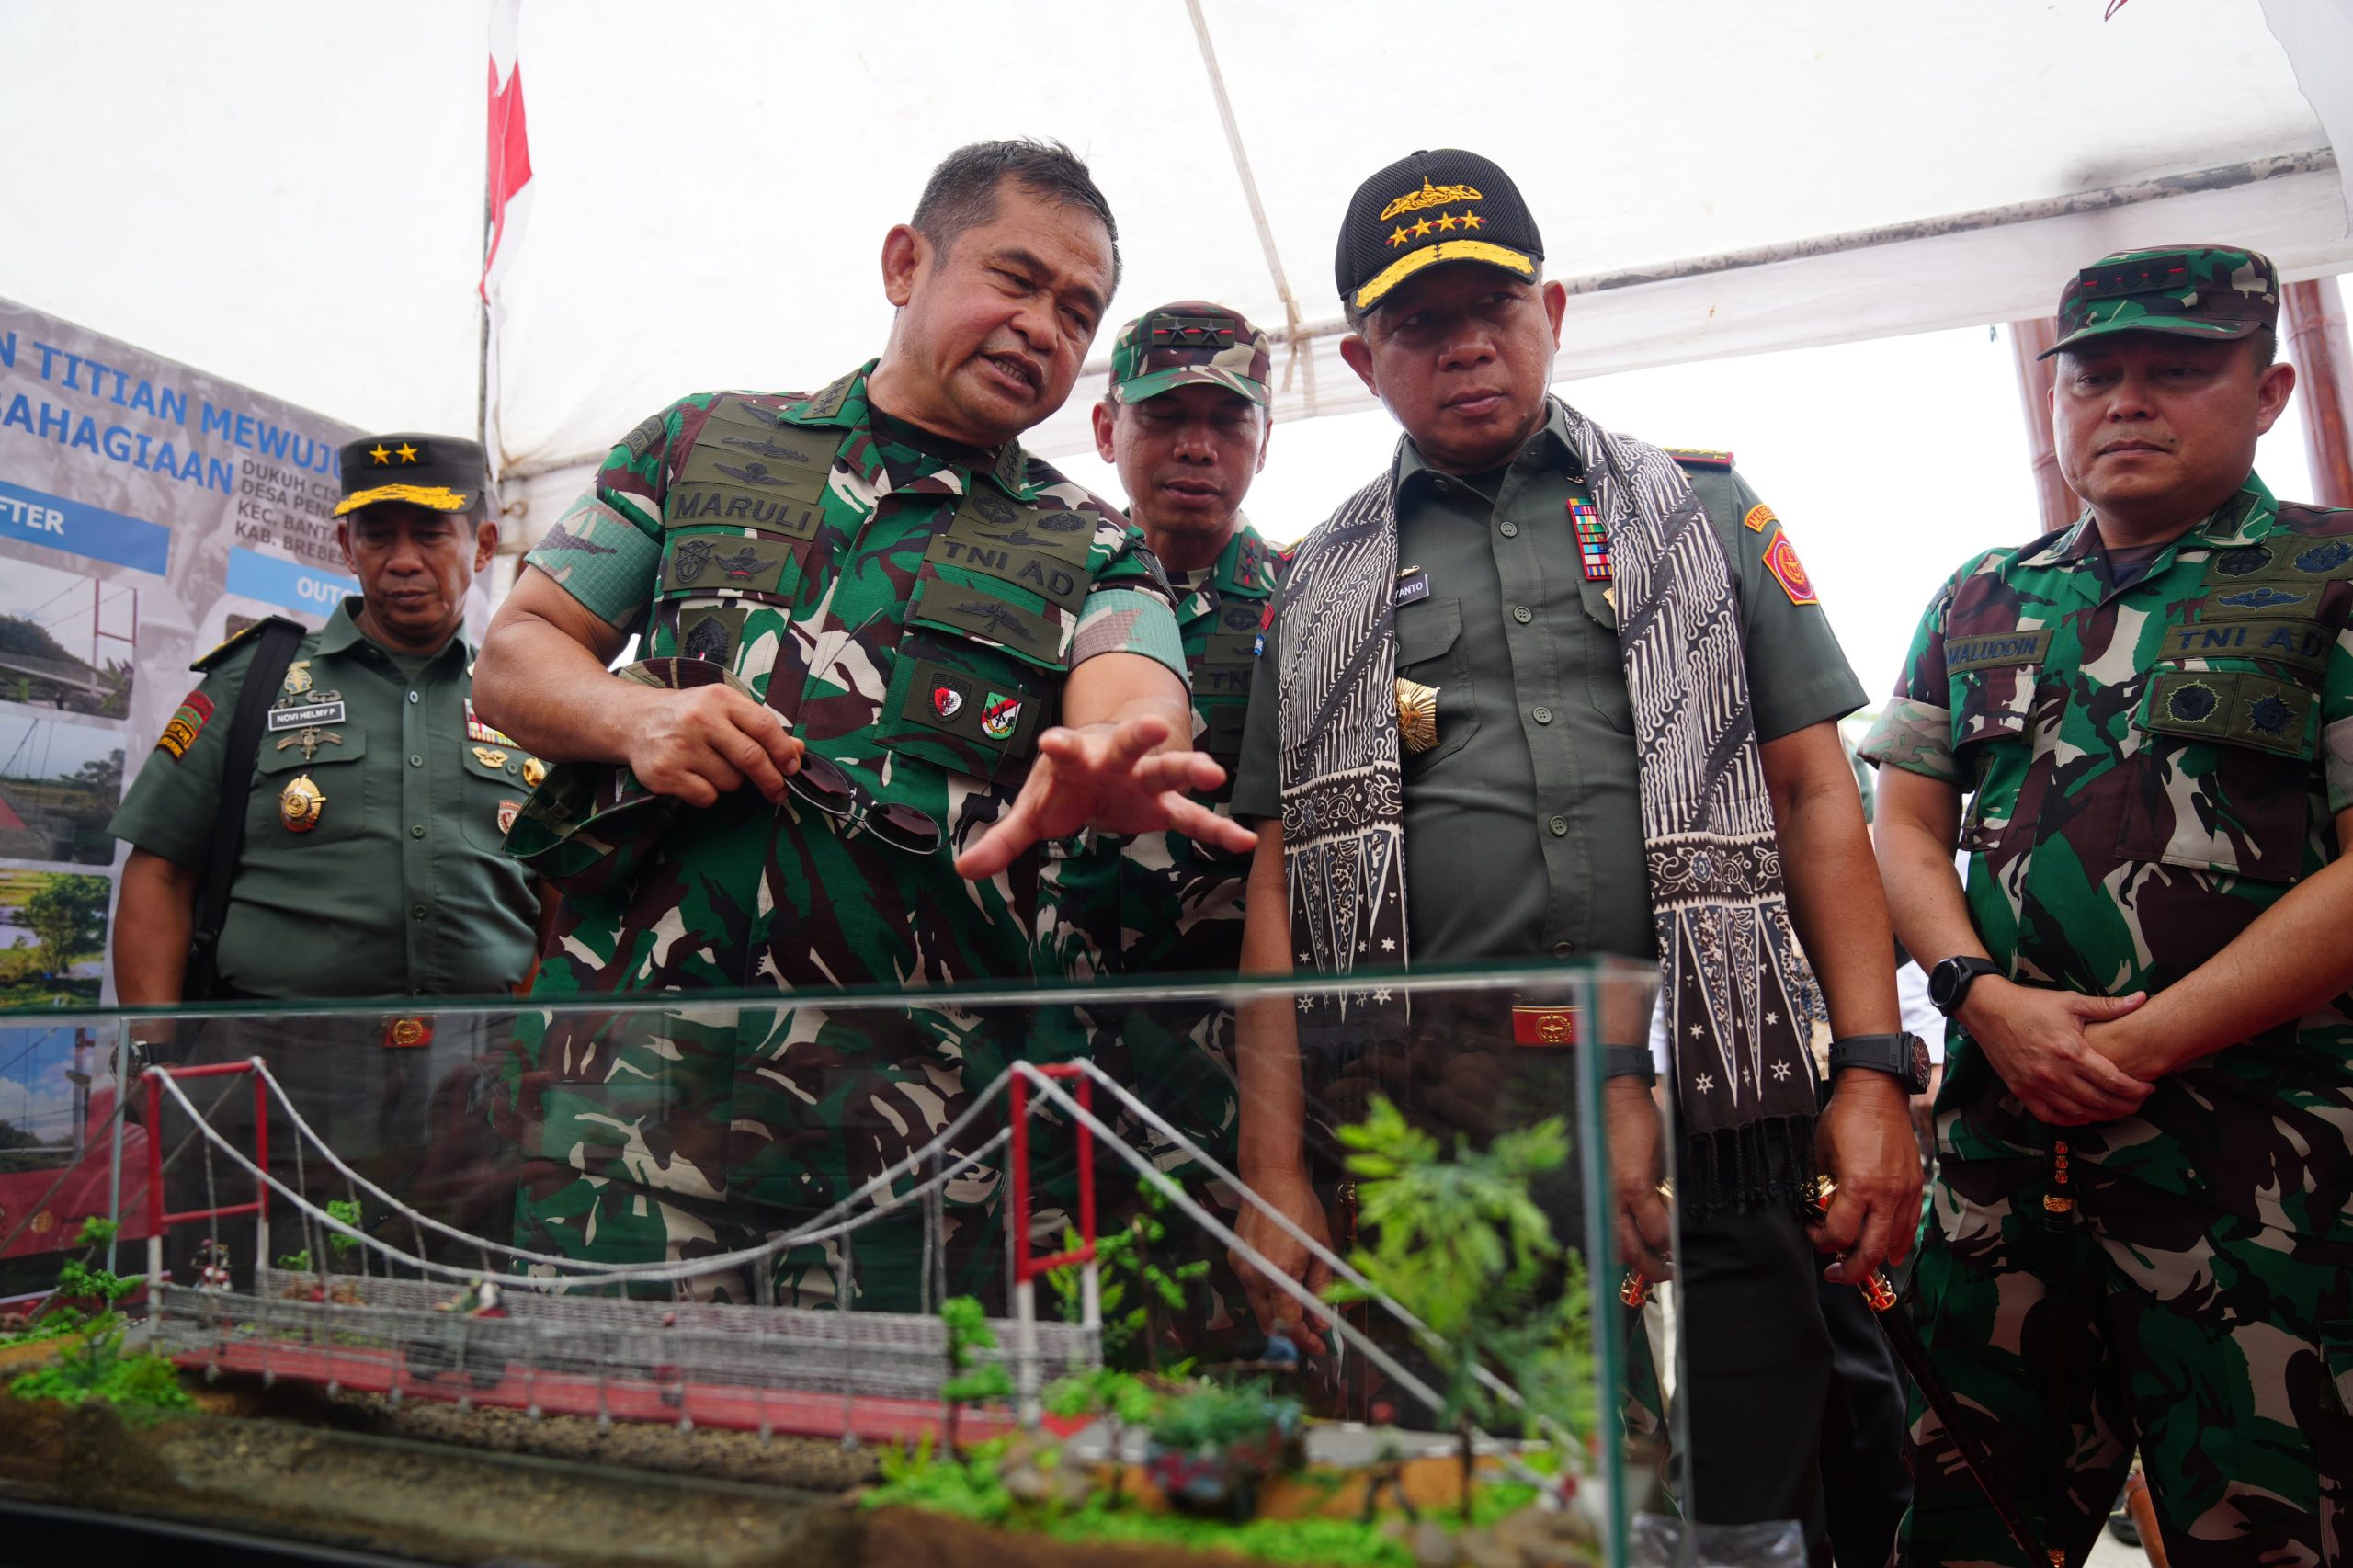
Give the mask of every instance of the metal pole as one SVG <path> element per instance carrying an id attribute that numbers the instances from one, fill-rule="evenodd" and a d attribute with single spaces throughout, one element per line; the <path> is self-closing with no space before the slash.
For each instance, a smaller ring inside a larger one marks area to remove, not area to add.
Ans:
<path id="1" fill-rule="evenodd" d="M 1039 1357 L 1034 1279 L 1023 1278 L 1014 1288 L 1017 1324 L 1017 1383 L 1018 1420 L 1025 1430 L 1037 1430 L 1043 1415 L 1039 1395 L 1038 1360 Z"/>
<path id="2" fill-rule="evenodd" d="M 124 1115 L 129 1102 L 129 1022 L 118 1016 L 113 1021 L 115 1036 L 113 1068 L 115 1085 L 114 1108 L 110 1122 L 108 1217 L 119 1229 L 122 1216 L 121 1205 Z M 117 1239 L 111 1235 L 108 1243 L 106 1266 L 108 1272 L 118 1273 Z M 150 1128 L 150 1138 L 155 1136 L 157 1129 Z"/>
<path id="3" fill-rule="evenodd" d="M 2054 361 L 2038 358 L 2058 341 L 2056 322 L 2049 317 L 2008 323 L 2007 335 L 2013 352 L 2027 431 L 2029 462 L 2036 491 L 2038 522 L 2029 538 L 2068 527 L 2079 514 L 2080 505 L 2059 471 L 2050 400 L 2055 380 Z"/>
<path id="4" fill-rule="evenodd" d="M 2285 285 L 2283 301 L 2289 356 L 2300 373 L 2296 394 L 2310 450 L 2316 502 L 2332 507 L 2353 507 L 2353 438 L 2348 437 L 2347 419 L 2353 403 L 2353 349 L 2348 348 L 2346 312 L 2336 278 L 2329 278 Z"/>

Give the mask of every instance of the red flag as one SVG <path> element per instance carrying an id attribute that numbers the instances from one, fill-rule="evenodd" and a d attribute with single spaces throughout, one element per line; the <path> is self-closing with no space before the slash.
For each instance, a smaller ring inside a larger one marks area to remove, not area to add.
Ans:
<path id="1" fill-rule="evenodd" d="M 524 197 L 531 175 L 524 99 L 516 46 L 520 0 L 495 0 L 490 18 L 486 179 L 488 230 L 481 291 L 485 303 L 490 302 L 496 280 L 511 250 L 510 229 L 519 230 Z"/>

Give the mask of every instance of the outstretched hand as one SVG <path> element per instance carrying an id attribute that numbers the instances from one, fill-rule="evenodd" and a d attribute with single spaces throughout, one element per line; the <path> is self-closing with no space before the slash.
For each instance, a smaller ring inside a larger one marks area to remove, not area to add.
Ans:
<path id="1" fill-rule="evenodd" d="M 1049 728 L 1038 739 L 1038 756 L 1020 791 L 1007 812 L 954 862 L 959 874 L 974 881 L 992 877 L 1040 840 L 1060 837 L 1089 826 L 1121 835 L 1174 830 L 1211 846 L 1238 852 L 1253 848 L 1256 834 L 1188 798 L 1185 791 L 1214 789 L 1224 780 L 1224 769 L 1205 754 L 1194 751 L 1154 751 L 1172 733 L 1166 719 L 1146 714 L 1112 724 Z"/>

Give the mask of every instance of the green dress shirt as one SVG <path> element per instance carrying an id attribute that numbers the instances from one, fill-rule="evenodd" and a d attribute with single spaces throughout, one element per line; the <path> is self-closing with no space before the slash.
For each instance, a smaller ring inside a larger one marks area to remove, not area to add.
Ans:
<path id="1" fill-rule="evenodd" d="M 460 634 L 431 656 L 394 655 L 362 633 L 352 617 L 361 601 L 347 598 L 324 627 L 302 639 L 261 741 L 245 814 L 244 840 L 219 949 L 222 981 L 235 990 L 271 999 L 488 995 L 511 990 L 532 959 L 537 906 L 525 870 L 503 853 L 506 818 L 528 797 L 537 761 L 472 715 L 472 653 Z M 109 826 L 115 835 L 179 866 L 202 868 L 214 833 L 229 730 L 256 650 L 250 638 L 199 662 L 206 676 L 139 774 Z M 311 826 L 297 832 L 287 797 L 304 778 L 322 799 Z"/>
<path id="2" fill-rule="evenodd" d="M 1640 757 L 1607 581 L 1588 581 L 1568 515 L 1570 502 L 1591 500 L 1555 402 L 1550 417 L 1503 470 L 1462 479 L 1429 469 L 1409 437 L 1397 451 L 1399 551 L 1398 676 L 1438 689 L 1437 745 L 1402 757 L 1408 929 L 1416 965 L 1599 951 L 1652 960 L 1655 951 L 1638 791 Z M 1779 532 L 1778 520 L 1724 460 L 1688 462 L 1687 473 L 1723 545 L 1740 605 L 1752 708 L 1760 741 L 1846 715 L 1866 699 L 1819 607 L 1767 566 Z M 1233 811 L 1243 818 L 1279 818 L 1277 678 L 1262 656 L 1254 682 Z"/>

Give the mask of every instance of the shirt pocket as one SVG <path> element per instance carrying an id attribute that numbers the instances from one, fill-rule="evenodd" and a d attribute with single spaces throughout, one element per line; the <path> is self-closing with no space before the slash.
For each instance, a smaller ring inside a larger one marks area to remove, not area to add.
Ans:
<path id="1" fill-rule="evenodd" d="M 653 619 L 654 643 L 724 666 L 763 696 L 779 652 L 777 639 L 746 637 L 747 619 L 763 608 L 787 615 L 801 589 L 811 545 L 806 540 L 745 528 L 673 527 L 665 533 Z"/>
<path id="2" fill-rule="evenodd" d="M 367 734 L 347 722 L 310 731 L 265 733 L 255 766 L 255 783 L 249 792 L 244 841 L 248 849 L 266 844 L 303 853 L 315 846 L 346 843 L 361 835 L 371 814 L 380 805 L 370 798 L 368 769 L 361 766 L 367 751 Z M 306 761 L 301 742 L 306 733 L 314 742 L 312 755 Z"/>
<path id="3" fill-rule="evenodd" d="M 2302 682 L 2265 672 L 2242 660 L 2207 660 L 2199 667 L 2162 667 L 2151 673 L 2131 718 L 2136 742 L 2117 851 L 2126 859 L 2177 865 L 2271 882 L 2292 882 L 2302 876 L 2315 819 L 2319 700 Z"/>
<path id="4" fill-rule="evenodd" d="M 1586 663 L 1589 700 L 1593 708 L 1615 732 L 1628 735 L 1634 734 L 1635 725 L 1620 649 L 1616 634 L 1617 621 L 1610 597 L 1615 586 L 1611 581 L 1586 579 L 1578 584 L 1580 601 L 1588 620 L 1606 635 L 1589 639 Z"/>
<path id="5" fill-rule="evenodd" d="M 492 851 L 503 850 L 506 834 L 531 790 L 523 778 L 526 766 L 532 760 L 529 755 L 515 747 L 466 742 L 461 753 L 462 781 L 460 812 L 465 839 L 475 847 Z"/>
<path id="6" fill-rule="evenodd" d="M 1023 777 L 1040 731 L 1057 721 L 1066 638 L 1055 607 L 1009 590 L 944 579 L 926 567 L 921 575 L 877 723 L 877 744 L 893 755 L 995 784 Z"/>
<path id="7" fill-rule="evenodd" d="M 2040 665 L 2020 662 L 1971 669 L 1950 676 L 1949 686 L 1954 753 L 1970 791 L 1958 847 L 1971 853 L 1987 852 L 1998 844 L 2017 816 L 2026 769 L 2025 751 L 2032 744 L 2032 726 Z"/>
<path id="8" fill-rule="evenodd" d="M 1437 690 L 1436 746 L 1417 754 L 1401 747 L 1403 771 L 1407 778 L 1418 776 L 1463 748 L 1479 725 L 1468 651 L 1462 644 L 1460 600 L 1426 599 L 1396 610 L 1397 676 Z"/>

